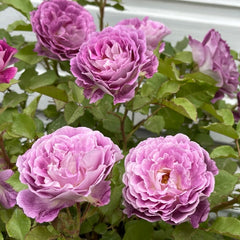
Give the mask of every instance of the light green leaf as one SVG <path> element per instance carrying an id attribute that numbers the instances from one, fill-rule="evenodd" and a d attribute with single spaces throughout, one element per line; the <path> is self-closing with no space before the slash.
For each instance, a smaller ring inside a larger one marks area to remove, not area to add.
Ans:
<path id="1" fill-rule="evenodd" d="M 66 92 L 63 90 L 51 85 L 52 86 L 47 86 L 34 89 L 34 91 L 45 95 L 53 98 L 64 102 L 68 102 L 68 98 Z"/>
<path id="2" fill-rule="evenodd" d="M 15 21 L 14 23 L 8 25 L 7 29 L 9 32 L 16 31 L 32 31 L 32 27 L 31 24 L 28 24 L 22 20 L 17 20 L 19 21 Z"/>
<path id="3" fill-rule="evenodd" d="M 238 139 L 238 135 L 235 129 L 232 128 L 232 126 L 221 123 L 213 123 L 209 125 L 204 127 L 205 129 L 213 131 L 229 137 L 234 139 Z"/>
<path id="4" fill-rule="evenodd" d="M 205 103 L 201 105 L 201 109 L 209 113 L 214 117 L 221 122 L 223 121 L 222 117 L 218 115 L 220 114 L 217 113 L 217 111 L 212 104 Z"/>
<path id="5" fill-rule="evenodd" d="M 55 239 L 57 238 L 56 234 L 55 234 L 51 232 L 50 232 L 46 226 L 38 226 L 34 228 L 26 235 L 26 236 L 25 240 L 49 240 L 54 238 Z"/>
<path id="6" fill-rule="evenodd" d="M 179 113 L 186 117 L 187 117 L 195 121 L 197 120 L 197 113 L 196 108 L 188 99 L 184 98 L 175 98 L 170 101 L 164 100 L 163 99 L 162 104 Z"/>
<path id="7" fill-rule="evenodd" d="M 123 240 L 140 240 L 138 239 L 145 240 L 151 240 L 151 237 L 153 233 L 153 227 L 152 223 L 148 222 L 144 220 L 135 220 L 131 221 L 128 221 L 125 225 L 125 234 L 123 238 Z"/>
<path id="8" fill-rule="evenodd" d="M 77 103 L 81 103 L 83 102 L 85 98 L 83 92 L 83 88 L 81 88 L 78 86 L 77 86 L 75 82 L 69 81 L 68 83 L 69 87 L 71 90 L 72 100 L 76 102 Z"/>
<path id="9" fill-rule="evenodd" d="M 6 229 L 7 231 L 9 236 L 18 240 L 24 240 L 26 235 L 29 231 L 31 226 L 31 220 L 26 216 L 24 214 L 21 209 L 17 208 L 14 211 L 12 216 L 6 225 Z"/>
<path id="10" fill-rule="evenodd" d="M 155 116 L 151 116 L 144 124 L 144 127 L 148 130 L 155 133 L 159 134 L 163 129 L 165 125 L 165 122 L 163 117 L 159 115 L 153 115 Z"/>
<path id="11" fill-rule="evenodd" d="M 139 110 L 147 104 L 149 104 L 150 100 L 148 97 L 140 96 L 141 95 L 136 95 L 133 100 L 133 104 L 132 107 L 133 111 Z"/>
<path id="12" fill-rule="evenodd" d="M 38 54 L 34 51 L 35 45 L 35 43 L 30 43 L 18 51 L 15 55 L 15 57 L 31 65 L 33 65 L 41 61 L 43 58 L 42 56 L 38 56 Z"/>
<path id="13" fill-rule="evenodd" d="M 233 191 L 236 184 L 238 180 L 237 176 L 231 174 L 224 170 L 219 170 L 219 174 L 215 176 L 215 187 L 214 191 L 211 195 L 209 199 L 211 206 L 211 208 L 216 206 L 222 202 L 222 201 L 226 201 L 227 196 Z"/>
<path id="14" fill-rule="evenodd" d="M 227 145 L 224 145 L 217 147 L 211 152 L 210 157 L 214 159 L 215 158 L 238 158 L 238 154 L 231 146 Z"/>
<path id="15" fill-rule="evenodd" d="M 231 127 L 234 123 L 234 117 L 231 110 L 229 109 L 220 109 L 216 111 L 218 115 L 222 117 L 223 121 L 222 119 L 222 123 L 226 124 L 227 125 L 231 125 Z"/>
<path id="16" fill-rule="evenodd" d="M 19 192 L 20 191 L 28 188 L 27 185 L 24 184 L 20 182 L 19 178 L 20 174 L 18 171 L 14 173 L 6 182 L 10 184 L 16 192 Z"/>
<path id="17" fill-rule="evenodd" d="M 29 116 L 25 114 L 17 114 L 19 115 L 15 116 L 14 117 L 13 123 L 11 127 L 11 132 L 19 136 L 25 137 L 29 139 L 33 139 L 35 137 L 36 131 L 36 127 L 33 119 Z"/>
<path id="18" fill-rule="evenodd" d="M 174 58 L 174 60 L 180 61 L 180 62 L 188 64 L 192 63 L 193 59 L 192 57 L 192 53 L 188 51 L 185 51 L 181 52 L 177 52 Z"/>
<path id="19" fill-rule="evenodd" d="M 50 85 L 54 83 L 57 79 L 57 75 L 56 74 L 53 70 L 50 70 L 40 75 L 35 76 L 31 78 L 29 87 L 31 90 L 35 90 L 34 89 Z"/>
<path id="20" fill-rule="evenodd" d="M 209 229 L 210 231 L 226 236 L 236 239 L 240 239 L 240 220 L 237 219 L 232 217 L 218 217 L 216 220 Z"/>
<path id="21" fill-rule="evenodd" d="M 64 116 L 67 123 L 70 124 L 72 123 L 76 120 L 81 116 L 84 114 L 84 108 L 81 106 L 80 106 L 73 102 L 70 102 L 66 104 L 64 110 Z"/>
<path id="22" fill-rule="evenodd" d="M 15 9 L 20 12 L 29 19 L 30 18 L 30 14 L 29 13 L 34 9 L 32 4 L 30 0 L 1 0 L 2 3 L 7 4 Z"/>
<path id="23" fill-rule="evenodd" d="M 158 100 L 159 98 L 163 98 L 171 94 L 177 93 L 180 88 L 180 84 L 178 82 L 174 81 L 167 81 L 163 83 L 160 88 L 157 94 L 157 96 Z"/>
<path id="24" fill-rule="evenodd" d="M 12 85 L 18 83 L 18 80 L 13 79 L 9 81 L 11 82 L 9 83 L 1 83 L 0 86 L 0 92 L 4 92 L 6 90 Z"/>
<path id="25" fill-rule="evenodd" d="M 197 72 L 193 73 L 185 74 L 185 78 L 188 78 L 195 81 L 208 83 L 209 84 L 215 86 L 217 82 L 215 79 L 208 75 L 201 72 Z"/>
<path id="26" fill-rule="evenodd" d="M 176 51 L 178 52 L 182 51 L 188 46 L 189 40 L 187 37 L 184 37 L 182 40 L 177 42 L 175 48 Z"/>
<path id="27" fill-rule="evenodd" d="M 4 240 L 2 233 L 0 231 L 0 240 Z"/>

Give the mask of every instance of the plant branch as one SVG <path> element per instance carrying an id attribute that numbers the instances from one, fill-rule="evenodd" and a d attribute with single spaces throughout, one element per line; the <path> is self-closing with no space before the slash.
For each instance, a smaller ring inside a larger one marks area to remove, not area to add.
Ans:
<path id="1" fill-rule="evenodd" d="M 231 199 L 233 200 L 227 201 L 226 201 L 216 206 L 211 209 L 211 212 L 217 212 L 224 209 L 227 209 L 233 206 L 233 204 L 238 203 L 239 203 L 240 199 L 240 196 L 236 196 L 238 197 Z"/>
<path id="2" fill-rule="evenodd" d="M 123 144 L 123 152 L 126 152 L 127 150 L 127 140 L 125 132 L 125 121 L 127 116 L 128 110 L 129 109 L 125 108 L 124 114 L 120 121 L 120 129 L 122 134 Z"/>
<path id="3" fill-rule="evenodd" d="M 11 162 L 9 157 L 6 151 L 4 144 L 3 136 L 4 132 L 1 132 L 0 137 L 0 146 L 1 152 L 3 156 L 4 161 L 5 161 L 7 169 L 8 168 L 12 168 L 14 166 Z"/>
<path id="4" fill-rule="evenodd" d="M 238 140 L 240 139 L 236 139 L 235 141 L 236 143 L 238 154 L 239 158 L 240 156 L 240 149 Z"/>

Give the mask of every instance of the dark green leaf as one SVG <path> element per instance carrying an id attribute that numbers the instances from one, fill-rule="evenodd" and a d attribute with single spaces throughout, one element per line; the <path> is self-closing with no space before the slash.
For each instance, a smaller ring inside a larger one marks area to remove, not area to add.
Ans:
<path id="1" fill-rule="evenodd" d="M 58 117 L 60 113 L 57 111 L 56 107 L 57 106 L 53 104 L 49 104 L 45 110 L 43 110 L 44 113 L 47 118 L 53 119 Z"/>
<path id="2" fill-rule="evenodd" d="M 110 231 L 112 232 L 109 231 L 105 233 L 104 233 L 100 239 L 101 240 L 121 240 L 121 238 L 118 233 L 114 232 L 116 231 Z"/>
<path id="3" fill-rule="evenodd" d="M 26 95 L 28 94 L 23 93 L 19 94 L 15 92 L 11 91 L 13 92 L 9 92 L 5 94 L 2 104 L 3 107 L 14 107 L 18 106 L 19 103 L 26 101 L 28 96 Z"/>
<path id="4" fill-rule="evenodd" d="M 12 216 L 6 225 L 6 229 L 8 233 L 9 236 L 18 240 L 24 240 L 26 235 L 29 231 L 31 226 L 31 220 L 25 215 L 24 214 L 21 209 L 17 208 L 14 211 Z"/>
<path id="5" fill-rule="evenodd" d="M 48 134 L 49 134 L 66 125 L 67 125 L 67 124 L 63 115 L 60 115 L 58 118 L 47 125 L 47 130 Z"/>
<path id="6" fill-rule="evenodd" d="M 182 40 L 177 42 L 175 48 L 176 51 L 178 52 L 182 51 L 188 46 L 189 40 L 187 37 L 184 37 Z"/>
<path id="7" fill-rule="evenodd" d="M 227 200 L 226 198 L 233 190 L 238 180 L 239 179 L 235 176 L 223 170 L 220 170 L 218 175 L 215 176 L 215 187 L 214 191 L 211 195 L 209 199 L 212 208 L 213 207 L 214 207 L 221 203 L 222 201 L 226 201 Z"/>
<path id="8" fill-rule="evenodd" d="M 53 70 L 50 70 L 40 75 L 34 76 L 31 78 L 29 87 L 31 90 L 35 90 L 34 89 L 50 85 L 54 83 L 57 79 L 57 75 L 56 74 Z"/>
<path id="9" fill-rule="evenodd" d="M 28 89 L 31 83 L 31 78 L 32 78 L 38 74 L 34 67 L 29 68 L 25 69 L 25 70 L 21 75 L 19 79 L 20 81 L 19 80 L 19 85 L 23 90 Z"/>
<path id="10" fill-rule="evenodd" d="M 104 234 L 107 230 L 108 227 L 107 226 L 105 223 L 101 223 L 97 224 L 94 228 L 94 231 L 99 234 Z"/>
<path id="11" fill-rule="evenodd" d="M 111 6 L 116 9 L 121 11 L 125 10 L 123 6 L 118 3 L 115 4 Z"/>
<path id="12" fill-rule="evenodd" d="M 139 110 L 151 101 L 150 100 L 148 97 L 146 97 L 138 95 L 136 95 L 133 100 L 133 104 L 132 107 L 133 111 Z"/>
<path id="13" fill-rule="evenodd" d="M 66 102 L 68 101 L 68 99 L 67 95 L 65 91 L 58 88 L 54 86 L 44 86 L 46 87 L 42 87 L 34 89 L 34 91 L 45 95 L 56 99 L 61 101 Z"/>
<path id="14" fill-rule="evenodd" d="M 123 240 L 140 240 L 138 239 L 145 240 L 151 240 L 151 237 L 153 233 L 153 227 L 152 223 L 148 222 L 144 220 L 135 220 L 131 221 L 128 221 L 125 225 L 125 234 L 123 238 Z"/>

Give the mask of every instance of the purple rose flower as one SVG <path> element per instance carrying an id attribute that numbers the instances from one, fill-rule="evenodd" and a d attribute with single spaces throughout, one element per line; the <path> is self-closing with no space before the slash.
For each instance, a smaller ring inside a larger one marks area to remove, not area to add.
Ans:
<path id="1" fill-rule="evenodd" d="M 17 68 L 15 67 L 13 67 L 5 68 L 9 65 L 13 63 L 13 56 L 17 51 L 16 49 L 8 45 L 5 40 L 0 40 L 0 83 L 9 83 L 11 79 L 15 76 L 17 72 Z"/>
<path id="2" fill-rule="evenodd" d="M 216 102 L 218 100 L 223 98 L 226 93 L 229 97 L 233 97 L 233 94 L 237 89 L 239 82 L 238 80 L 239 76 L 238 70 L 233 58 L 230 53 L 230 49 L 226 42 L 222 39 L 219 33 L 212 28 L 207 34 L 204 39 L 202 43 L 194 39 L 190 35 L 189 40 L 189 44 L 192 49 L 193 59 L 198 65 L 200 71 L 209 75 L 213 77 L 217 82 L 216 86 L 220 88 L 219 89 L 216 94 L 212 102 Z"/>
<path id="3" fill-rule="evenodd" d="M 39 55 L 45 55 L 51 58 L 54 58 L 62 60 L 68 60 L 76 55 L 82 43 L 87 40 L 89 35 L 97 29 L 94 23 L 94 20 L 90 13 L 76 2 L 69 0 L 44 0 L 39 6 L 37 10 L 31 12 L 31 22 L 34 32 L 36 33 L 38 42 L 36 46 L 35 51 L 39 53 Z"/>
<path id="4" fill-rule="evenodd" d="M 125 207 L 124 212 L 129 216 L 136 215 L 151 222 L 162 220 L 171 224 L 179 224 L 189 219 L 194 228 L 198 227 L 199 223 L 205 221 L 209 212 L 209 203 L 207 199 L 214 189 L 214 176 L 219 172 L 214 161 L 210 159 L 209 154 L 195 142 L 190 141 L 188 137 L 182 134 L 178 134 L 174 136 L 151 138 L 141 142 L 137 147 L 131 149 L 125 160 L 125 172 L 123 179 L 125 186 L 123 190 L 124 202 Z"/>
<path id="5" fill-rule="evenodd" d="M 56 131 L 37 140 L 29 150 L 17 159 L 17 166 L 20 173 L 20 181 L 28 185 L 28 189 L 19 192 L 17 199 L 17 203 L 28 217 L 35 218 L 37 222 L 49 222 L 56 218 L 60 210 L 73 205 L 77 202 L 87 201 L 96 206 L 100 206 L 108 204 L 110 200 L 110 181 L 105 180 L 115 163 L 123 157 L 119 148 L 112 142 L 110 138 L 104 136 L 99 132 L 84 127 L 74 128 L 66 126 Z"/>
<path id="6" fill-rule="evenodd" d="M 7 183 L 6 182 L 13 174 L 14 173 L 11 169 L 7 169 L 7 170 L 0 171 L 0 203 L 3 207 L 8 209 L 13 207 L 16 203 L 17 192 Z"/>
<path id="7" fill-rule="evenodd" d="M 125 19 L 119 22 L 117 25 L 125 25 L 131 28 L 135 29 L 139 29 L 143 31 L 146 37 L 147 47 L 148 49 L 153 51 L 158 45 L 161 40 L 167 35 L 171 33 L 171 31 L 163 24 L 159 22 L 150 20 L 148 19 L 150 18 L 146 17 L 141 21 L 140 19 L 136 18 L 129 19 Z M 165 43 L 161 44 L 160 51 L 163 51 L 164 49 Z"/>
<path id="8" fill-rule="evenodd" d="M 95 102 L 103 97 L 105 93 L 114 96 L 114 104 L 128 101 L 134 97 L 138 77 L 141 72 L 145 72 L 146 77 L 151 77 L 157 70 L 158 62 L 155 56 L 146 49 L 146 40 L 143 32 L 139 30 L 134 30 L 124 26 L 117 26 L 113 27 L 106 27 L 103 31 L 94 33 L 90 36 L 89 40 L 82 44 L 78 53 L 75 58 L 71 59 L 71 70 L 74 76 L 78 78 L 76 80 L 77 85 L 84 88 L 84 96 L 89 99 L 91 103 Z"/>

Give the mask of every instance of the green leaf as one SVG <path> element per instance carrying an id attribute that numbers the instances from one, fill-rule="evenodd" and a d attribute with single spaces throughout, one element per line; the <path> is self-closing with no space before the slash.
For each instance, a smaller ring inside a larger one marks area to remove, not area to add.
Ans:
<path id="1" fill-rule="evenodd" d="M 25 114 L 18 114 L 18 115 L 14 117 L 14 119 L 13 123 L 11 127 L 11 132 L 19 136 L 28 138 L 29 139 L 34 139 L 36 132 L 36 127 L 33 119 L 29 116 Z"/>
<path id="2" fill-rule="evenodd" d="M 55 239 L 56 239 L 57 235 L 53 233 L 48 230 L 47 226 L 36 226 L 38 227 L 34 227 L 26 236 L 25 240 L 49 240 L 54 238 Z"/>
<path id="3" fill-rule="evenodd" d="M 238 154 L 231 146 L 227 145 L 224 145 L 217 147 L 211 152 L 210 157 L 214 159 L 215 158 L 238 158 Z"/>
<path id="4" fill-rule="evenodd" d="M 222 203 L 222 201 L 226 201 L 227 200 L 227 196 L 234 190 L 235 186 L 238 181 L 238 177 L 229 173 L 228 172 L 224 170 L 220 170 L 218 175 L 215 176 L 215 187 L 214 191 L 211 195 L 209 199 L 210 205 L 211 203 L 211 208 L 217 206 L 217 205 Z"/>
<path id="5" fill-rule="evenodd" d="M 83 92 L 83 88 L 81 88 L 78 86 L 77 86 L 75 82 L 69 81 L 68 83 L 70 90 L 71 88 L 71 93 L 73 101 L 75 101 L 77 103 L 81 103 L 83 102 L 85 98 Z"/>
<path id="6" fill-rule="evenodd" d="M 31 83 L 31 78 L 32 78 L 38 74 L 34 67 L 36 66 L 26 69 L 25 70 L 21 75 L 19 79 L 20 80 L 19 83 L 20 88 L 24 90 L 29 88 L 29 87 Z"/>
<path id="7" fill-rule="evenodd" d="M 159 61 L 158 72 L 166 76 L 170 79 L 173 80 L 177 80 L 173 69 L 172 64 L 174 62 L 170 62 L 166 60 L 164 61 L 161 59 L 159 59 Z"/>
<path id="8" fill-rule="evenodd" d="M 68 102 L 68 98 L 66 92 L 63 90 L 51 85 L 52 86 L 47 86 L 34 89 L 34 91 L 45 95 L 53 98 L 64 102 Z"/>
<path id="9" fill-rule="evenodd" d="M 208 75 L 201 72 L 197 72 L 193 73 L 185 74 L 185 78 L 188 78 L 192 80 L 200 82 L 204 82 L 211 85 L 215 86 L 217 82 L 215 79 Z"/>
<path id="10" fill-rule="evenodd" d="M 213 123 L 209 125 L 202 128 L 216 132 L 229 137 L 234 139 L 238 139 L 238 135 L 235 129 L 232 128 L 232 126 L 221 123 Z"/>
<path id="11" fill-rule="evenodd" d="M 78 118 L 84 114 L 84 108 L 81 106 L 80 106 L 73 102 L 70 102 L 66 104 L 64 110 L 64 116 L 67 123 L 70 124 L 77 120 Z"/>
<path id="12" fill-rule="evenodd" d="M 26 216 L 24 214 L 21 209 L 17 208 L 14 211 L 12 216 L 6 225 L 6 229 L 9 236 L 18 240 L 23 240 L 25 239 L 25 235 L 29 232 L 31 225 L 31 220 Z"/>
<path id="13" fill-rule="evenodd" d="M 188 64 L 192 63 L 193 59 L 192 58 L 192 53 L 188 51 L 183 51 L 185 52 L 177 52 L 174 58 L 174 60 L 180 61 L 180 62 Z"/>
<path id="14" fill-rule="evenodd" d="M 11 79 L 9 83 L 1 83 L 0 86 L 0 92 L 4 92 L 6 90 L 12 85 L 18 83 L 18 80 L 12 79 L 12 81 Z"/>
<path id="15" fill-rule="evenodd" d="M 94 228 L 94 231 L 99 234 L 104 234 L 107 230 L 108 227 L 107 226 L 105 223 L 101 223 L 97 224 Z"/>
<path id="16" fill-rule="evenodd" d="M 179 113 L 186 117 L 187 117 L 195 121 L 197 120 L 197 113 L 196 108 L 188 99 L 184 98 L 175 98 L 170 101 L 164 100 L 163 100 L 162 104 Z"/>
<path id="17" fill-rule="evenodd" d="M 213 233 L 211 233 L 198 229 L 193 229 L 191 225 L 188 223 L 185 223 L 178 225 L 173 232 L 174 240 L 216 240 L 216 239 Z"/>
<path id="18" fill-rule="evenodd" d="M 144 220 L 135 220 L 131 221 L 128 221 L 125 225 L 125 234 L 123 238 L 123 240 L 140 240 L 138 239 L 145 240 L 151 240 L 151 237 L 153 233 L 153 227 L 152 223 L 148 222 Z"/>
<path id="19" fill-rule="evenodd" d="M 1 0 L 2 3 L 7 4 L 15 9 L 20 12 L 29 19 L 30 19 L 30 15 L 29 13 L 34 9 L 32 4 L 30 0 Z"/>
<path id="20" fill-rule="evenodd" d="M 222 123 L 226 124 L 227 125 L 231 125 L 231 127 L 234 123 L 234 117 L 232 111 L 229 109 L 220 109 L 216 111 L 218 115 L 222 117 L 223 121 L 222 119 Z"/>
<path id="21" fill-rule="evenodd" d="M 148 105 L 150 101 L 151 100 L 147 97 L 142 96 L 140 95 L 136 95 L 133 99 L 133 103 L 132 107 L 133 111 L 139 110 L 147 104 Z"/>
<path id="22" fill-rule="evenodd" d="M 121 11 L 125 10 L 123 6 L 118 3 L 117 3 L 113 5 L 112 6 L 112 7 L 120 11 Z"/>
<path id="23" fill-rule="evenodd" d="M 182 51 L 188 46 L 189 40 L 187 37 L 184 37 L 182 40 L 177 42 L 175 48 L 176 51 L 178 52 Z"/>
<path id="24" fill-rule="evenodd" d="M 146 81 L 141 88 L 141 95 L 145 97 L 155 97 L 161 85 L 166 81 L 167 81 L 167 77 L 164 75 L 160 73 L 155 73 L 152 78 L 146 79 Z"/>
<path id="25" fill-rule="evenodd" d="M 163 83 L 160 88 L 157 94 L 157 98 L 160 99 L 158 98 L 163 98 L 169 95 L 176 93 L 180 88 L 180 84 L 178 82 L 174 81 L 167 81 Z"/>
<path id="26" fill-rule="evenodd" d="M 222 117 L 218 115 L 220 114 L 217 113 L 217 111 L 212 104 L 209 104 L 205 103 L 201 105 L 201 109 L 209 113 L 214 117 L 221 122 L 223 121 Z"/>
<path id="27" fill-rule="evenodd" d="M 219 169 L 224 170 L 233 175 L 236 171 L 238 167 L 238 165 L 236 161 L 235 161 L 231 158 L 216 158 L 214 159 L 218 168 Z"/>
<path id="28" fill-rule="evenodd" d="M 60 115 L 59 117 L 47 125 L 47 130 L 48 134 L 49 134 L 66 125 L 67 125 L 67 124 L 63 115 Z"/>
<path id="29" fill-rule="evenodd" d="M 35 90 L 34 89 L 50 85 L 54 83 L 57 79 L 57 75 L 56 75 L 55 71 L 51 70 L 48 71 L 40 75 L 34 76 L 31 78 L 29 87 L 31 90 Z"/>
<path id="30" fill-rule="evenodd" d="M 18 171 L 14 173 L 6 182 L 10 184 L 16 192 L 19 192 L 20 191 L 28 188 L 28 186 L 20 182 L 19 178 L 20 174 Z"/>
<path id="31" fill-rule="evenodd" d="M 32 117 L 34 117 L 35 113 L 37 109 L 38 104 L 41 97 L 42 96 L 37 96 L 23 111 L 23 113 L 24 113 L 29 116 Z"/>
<path id="32" fill-rule="evenodd" d="M 240 239 L 240 220 L 237 219 L 232 217 L 218 217 L 216 220 L 209 229 L 209 230 L 222 235 L 225 236 L 231 237 L 235 239 Z"/>
<path id="33" fill-rule="evenodd" d="M 36 52 L 34 51 L 35 45 L 35 43 L 30 43 L 18 51 L 15 55 L 15 57 L 31 65 L 33 65 L 41 61 L 43 58 L 42 56 L 38 56 Z"/>
<path id="34" fill-rule="evenodd" d="M 106 117 L 102 120 L 103 122 L 103 127 L 107 130 L 114 133 L 119 133 L 121 132 L 120 125 L 120 118 L 114 115 L 108 114 L 110 115 L 104 116 Z"/>
<path id="35" fill-rule="evenodd" d="M 2 233 L 0 231 L 0 240 L 4 240 Z"/>
<path id="36" fill-rule="evenodd" d="M 19 94 L 15 92 L 11 91 L 13 92 L 9 92 L 5 94 L 2 104 L 3 107 L 10 107 L 14 108 L 14 107 L 18 106 L 19 103 L 26 101 L 28 96 L 26 95 L 28 94 L 23 93 Z"/>
<path id="37" fill-rule="evenodd" d="M 121 240 L 121 238 L 117 232 L 113 231 L 106 231 L 108 232 L 104 233 L 100 239 L 101 240 Z"/>
<path id="38" fill-rule="evenodd" d="M 57 111 L 56 107 L 57 106 L 53 104 L 49 104 L 46 109 L 43 110 L 43 112 L 47 118 L 54 119 L 58 117 L 60 113 Z"/>
<path id="39" fill-rule="evenodd" d="M 159 134 L 163 129 L 165 125 L 165 122 L 163 117 L 159 115 L 153 115 L 155 116 L 151 116 L 144 124 L 144 127 L 148 130 L 155 133 Z"/>
<path id="40" fill-rule="evenodd" d="M 9 32 L 16 31 L 32 31 L 32 27 L 31 24 L 28 24 L 22 20 L 18 20 L 11 24 L 9 24 L 7 29 Z"/>

